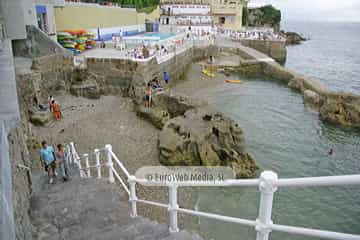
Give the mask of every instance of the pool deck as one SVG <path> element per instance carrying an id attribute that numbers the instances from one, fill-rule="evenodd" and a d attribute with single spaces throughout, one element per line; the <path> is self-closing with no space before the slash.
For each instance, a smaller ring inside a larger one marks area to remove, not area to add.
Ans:
<path id="1" fill-rule="evenodd" d="M 113 59 L 125 59 L 127 58 L 126 53 L 125 51 L 121 51 L 114 48 L 93 48 L 95 49 L 91 49 L 87 50 L 77 56 L 83 56 L 86 58 L 94 58 Z"/>

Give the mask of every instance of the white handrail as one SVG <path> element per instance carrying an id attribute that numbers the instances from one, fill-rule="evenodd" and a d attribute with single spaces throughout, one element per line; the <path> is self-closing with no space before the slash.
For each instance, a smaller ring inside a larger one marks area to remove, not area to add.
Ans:
<path id="1" fill-rule="evenodd" d="M 177 213 L 180 212 L 200 217 L 204 217 L 225 222 L 237 223 L 242 225 L 254 227 L 257 232 L 256 240 L 268 240 L 271 231 L 276 231 L 299 235 L 317 237 L 329 239 L 356 240 L 360 240 L 360 235 L 342 233 L 330 231 L 315 229 L 275 224 L 271 221 L 271 215 L 274 194 L 278 187 L 314 187 L 331 186 L 360 185 L 360 175 L 327 176 L 321 177 L 286 178 L 282 179 L 278 179 L 276 173 L 269 171 L 263 171 L 259 179 L 235 179 L 212 182 L 204 182 L 186 181 L 170 182 L 152 181 L 145 179 L 140 179 L 130 174 L 122 163 L 112 151 L 111 145 L 107 145 L 108 159 L 108 165 L 111 172 L 120 182 L 122 186 L 128 194 L 131 207 L 131 217 L 137 217 L 137 209 L 136 202 L 168 209 L 170 218 L 169 225 L 170 232 L 175 232 L 179 231 L 177 221 Z M 251 220 L 188 209 L 180 208 L 177 203 L 177 188 L 180 187 L 227 187 L 231 186 L 246 187 L 258 187 L 261 193 L 260 198 L 259 214 L 257 220 Z M 169 190 L 169 202 L 168 204 L 136 198 L 136 182 L 147 186 L 167 186 Z M 113 158 L 127 177 L 130 186 L 130 190 L 111 163 Z M 74 162 L 81 166 L 80 159 L 76 151 L 73 143 L 71 143 L 71 152 L 74 158 Z"/>
<path id="2" fill-rule="evenodd" d="M 126 168 L 124 166 L 114 153 L 111 151 L 110 152 L 112 156 L 115 160 L 118 165 L 124 173 L 128 179 L 130 176 L 130 175 Z"/>
<path id="3" fill-rule="evenodd" d="M 324 186 L 331 186 L 352 185 L 359 185 L 360 183 L 360 175 L 345 175 L 341 176 L 333 176 L 315 177 L 295 178 L 281 179 L 277 180 L 276 185 L 276 186 L 281 187 L 303 187 Z"/>
<path id="4" fill-rule="evenodd" d="M 112 165 L 112 169 L 116 177 L 120 182 L 123 187 L 128 194 L 129 195 L 130 195 L 130 191 L 122 179 L 119 175 L 114 167 Z"/>

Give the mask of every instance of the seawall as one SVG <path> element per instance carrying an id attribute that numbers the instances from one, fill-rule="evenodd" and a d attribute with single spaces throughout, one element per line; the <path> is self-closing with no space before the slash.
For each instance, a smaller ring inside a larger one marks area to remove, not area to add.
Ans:
<path id="1" fill-rule="evenodd" d="M 243 39 L 239 41 L 241 42 L 240 43 L 245 46 L 250 47 L 269 56 L 274 59 L 278 62 L 280 63 L 284 63 L 286 61 L 287 53 L 286 45 L 286 41 L 276 40 L 267 40 L 247 39 Z"/>

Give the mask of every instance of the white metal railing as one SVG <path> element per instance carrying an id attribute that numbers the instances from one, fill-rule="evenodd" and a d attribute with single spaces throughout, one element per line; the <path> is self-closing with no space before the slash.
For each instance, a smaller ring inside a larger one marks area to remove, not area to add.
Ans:
<path id="1" fill-rule="evenodd" d="M 179 232 L 177 214 L 179 212 L 199 217 L 203 217 L 217 220 L 225 222 L 235 223 L 247 226 L 254 227 L 257 233 L 256 240 L 265 240 L 269 239 L 269 234 L 273 231 L 277 231 L 291 234 L 337 240 L 360 240 L 360 235 L 349 234 L 323 230 L 275 224 L 271 221 L 274 192 L 275 193 L 278 187 L 311 187 L 360 185 L 360 175 L 329 176 L 323 177 L 289 178 L 279 179 L 276 173 L 271 171 L 263 171 L 258 179 L 234 179 L 215 182 L 196 182 L 192 181 L 170 182 L 160 182 L 137 178 L 133 175 L 131 175 L 112 150 L 112 145 L 106 145 L 103 149 L 106 153 L 107 158 L 105 166 L 108 168 L 108 179 L 110 183 L 115 183 L 114 175 L 128 194 L 131 207 L 131 217 L 137 217 L 137 202 L 168 209 L 169 213 L 169 232 Z M 246 187 L 258 187 L 260 194 L 260 201 L 257 220 L 252 220 L 226 216 L 194 210 L 182 208 L 179 207 L 177 197 L 179 187 L 218 187 L 220 186 L 227 187 L 231 186 Z M 153 186 L 168 186 L 169 196 L 168 204 L 142 199 L 138 199 L 136 193 L 136 183 Z M 83 155 L 86 167 L 82 169 L 81 160 L 75 149 L 74 143 L 70 143 L 68 151 L 70 156 L 70 162 L 74 163 L 78 166 L 80 173 L 80 177 L 91 177 L 89 169 L 93 167 L 98 169 L 98 178 L 102 177 L 99 170 L 101 167 L 99 149 L 93 150 L 96 157 L 96 165 L 90 166 L 88 162 L 88 155 Z M 127 179 L 128 184 L 127 186 L 117 170 L 120 169 Z M 117 168 L 113 166 L 115 161 Z M 88 174 L 83 174 L 85 170 Z"/>

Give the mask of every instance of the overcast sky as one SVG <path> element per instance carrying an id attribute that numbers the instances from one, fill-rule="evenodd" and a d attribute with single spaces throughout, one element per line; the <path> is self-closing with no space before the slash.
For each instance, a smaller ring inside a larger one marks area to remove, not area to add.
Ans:
<path id="1" fill-rule="evenodd" d="M 282 11 L 283 20 L 304 20 L 311 21 L 309 20 L 322 21 L 343 21 L 360 22 L 360 0 L 250 0 L 250 5 L 259 3 L 260 4 L 271 4 L 278 8 Z"/>

